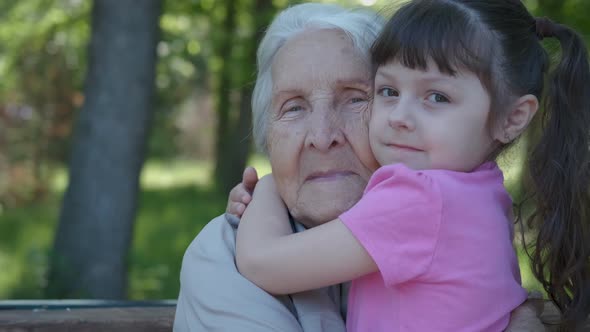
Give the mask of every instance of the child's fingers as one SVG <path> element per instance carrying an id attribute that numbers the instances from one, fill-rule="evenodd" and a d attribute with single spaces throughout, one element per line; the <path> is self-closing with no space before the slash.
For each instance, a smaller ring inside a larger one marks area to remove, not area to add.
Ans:
<path id="1" fill-rule="evenodd" d="M 258 178 L 257 173 L 255 169 L 251 167 L 248 167 L 244 170 L 242 182 L 235 186 L 229 193 L 228 202 L 226 210 L 227 213 L 234 214 L 240 216 L 245 211 L 246 205 L 250 203 L 252 199 L 252 193 L 257 182 L 258 182 Z"/>
<path id="2" fill-rule="evenodd" d="M 246 194 L 242 195 L 241 199 L 240 201 L 245 204 L 246 204 L 246 205 L 250 203 L 252 199 L 252 195 L 251 194 L 246 192 Z"/>
<path id="3" fill-rule="evenodd" d="M 227 207 L 226 213 L 232 214 L 237 216 L 240 217 L 243 213 L 245 209 L 245 205 L 241 203 L 237 202 L 230 202 Z"/>
<path id="4" fill-rule="evenodd" d="M 231 202 L 240 202 L 242 201 L 244 196 L 249 194 L 245 189 L 242 183 L 240 183 L 234 187 L 230 192 L 228 200 Z"/>
<path id="5" fill-rule="evenodd" d="M 229 205 L 228 213 L 233 214 L 239 217 L 241 217 L 244 212 L 246 207 L 243 203 L 233 202 Z"/>
<path id="6" fill-rule="evenodd" d="M 250 193 L 252 193 L 258 180 L 258 176 L 256 170 L 252 167 L 246 167 L 243 174 L 242 183 L 244 186 L 245 190 L 246 190 Z"/>
<path id="7" fill-rule="evenodd" d="M 228 201 L 231 202 L 236 201 L 240 201 L 240 195 L 241 197 L 239 186 L 240 188 L 241 183 L 232 188 L 229 194 Z"/>
<path id="8" fill-rule="evenodd" d="M 240 183 L 241 184 L 236 185 L 230 192 L 228 199 L 228 203 L 227 205 L 226 212 L 231 213 L 236 212 L 234 211 L 233 210 L 233 203 L 238 203 L 242 202 L 243 198 L 243 196 L 248 195 L 248 194 L 243 187 L 244 186 Z"/>
<path id="9" fill-rule="evenodd" d="M 232 199 L 232 201 L 237 202 L 241 202 L 245 204 L 247 204 L 251 201 L 252 197 L 251 193 L 247 191 L 247 190 L 243 184 L 239 184 L 239 185 L 235 187 L 235 196 L 234 194 L 235 199 Z"/>

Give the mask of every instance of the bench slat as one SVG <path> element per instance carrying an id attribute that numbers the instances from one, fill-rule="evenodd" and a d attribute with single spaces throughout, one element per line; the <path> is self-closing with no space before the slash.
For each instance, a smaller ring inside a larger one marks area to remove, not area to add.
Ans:
<path id="1" fill-rule="evenodd" d="M 141 331 L 150 332 L 171 331 L 175 312 L 175 301 L 111 301 L 89 300 L 39 301 L 35 300 L 27 301 L 17 300 L 19 301 L 0 301 L 0 317 L 0 331 L 36 332 L 89 331 L 137 332 Z M 541 319 L 549 331 L 557 331 L 557 324 L 559 320 L 559 311 L 551 302 L 545 301 L 543 313 Z M 590 332 L 590 319 L 581 331 Z M 113 307 L 108 307 L 109 303 Z"/>

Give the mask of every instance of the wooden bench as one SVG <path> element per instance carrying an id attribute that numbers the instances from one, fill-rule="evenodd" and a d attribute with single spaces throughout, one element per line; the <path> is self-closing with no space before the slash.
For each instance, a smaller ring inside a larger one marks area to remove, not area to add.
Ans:
<path id="1" fill-rule="evenodd" d="M 15 301 L 0 301 L 0 332 L 67 332 L 74 331 L 78 332 L 95 331 L 132 332 L 149 332 L 172 331 L 176 301 L 112 301 L 90 300 L 61 300 L 57 301 L 23 300 Z"/>
<path id="2" fill-rule="evenodd" d="M 79 300 L 59 301 L 20 300 L 16 301 L 0 301 L 0 332 L 55 332 L 84 331 L 141 332 L 171 331 L 175 312 L 175 301 L 113 301 Z M 559 311 L 549 302 L 544 302 L 544 311 L 541 318 L 548 331 L 557 331 L 557 323 L 559 319 Z M 588 321 L 582 330 L 590 332 L 590 321 Z"/>

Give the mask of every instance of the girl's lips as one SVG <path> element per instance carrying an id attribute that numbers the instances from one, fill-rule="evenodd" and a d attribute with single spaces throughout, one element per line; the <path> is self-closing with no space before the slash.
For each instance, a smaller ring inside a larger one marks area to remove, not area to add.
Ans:
<path id="1" fill-rule="evenodd" d="M 355 173 L 351 171 L 347 171 L 333 170 L 335 171 L 315 172 L 309 175 L 306 179 L 306 181 L 327 181 L 339 179 L 347 176 L 354 175 Z"/>
<path id="2" fill-rule="evenodd" d="M 409 151 L 419 152 L 424 151 L 410 146 L 398 144 L 387 144 L 387 146 L 392 148 Z"/>

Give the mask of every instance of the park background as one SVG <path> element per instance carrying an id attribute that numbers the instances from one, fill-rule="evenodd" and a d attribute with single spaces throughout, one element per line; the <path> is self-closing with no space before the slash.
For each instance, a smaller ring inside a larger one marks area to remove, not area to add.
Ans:
<path id="1" fill-rule="evenodd" d="M 206 223 L 225 210 L 229 188 L 238 182 L 245 164 L 254 165 L 262 175 L 271 171 L 263 156 L 255 153 L 250 134 L 250 96 L 255 75 L 255 50 L 261 34 L 276 12 L 300 1 L 276 0 L 22 0 L 0 2 L 0 299 L 84 298 L 143 299 L 172 299 L 178 296 L 180 266 L 185 249 Z M 589 41 L 590 35 L 590 0 L 524 0 L 525 5 L 534 13 L 574 27 Z M 526 172 L 522 172 L 523 160 L 535 135 L 535 128 L 501 160 L 511 194 L 518 203 L 526 190 Z M 396 1 L 343 0 L 330 2 L 350 7 L 365 6 L 380 10 Z M 524 285 L 530 289 L 539 289 L 530 273 L 523 251 L 519 249 Z M 548 50 L 557 57 L 560 51 L 555 42 L 545 41 Z M 62 262 L 64 255 L 77 263 L 69 267 Z M 130 56 L 145 47 L 145 56 Z M 113 63 L 117 69 L 100 71 Z M 149 99 L 147 104 L 135 101 Z M 142 77 L 134 82 L 129 77 Z"/>

